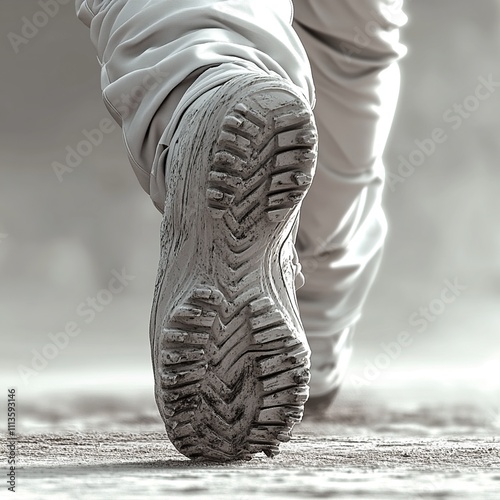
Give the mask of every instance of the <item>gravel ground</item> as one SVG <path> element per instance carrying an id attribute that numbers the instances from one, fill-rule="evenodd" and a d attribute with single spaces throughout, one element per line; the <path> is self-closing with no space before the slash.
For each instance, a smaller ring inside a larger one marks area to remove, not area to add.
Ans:
<path id="1" fill-rule="evenodd" d="M 350 404 L 340 403 L 332 414 L 307 420 L 297 427 L 292 441 L 282 446 L 282 453 L 272 460 L 260 455 L 249 462 L 226 464 L 192 462 L 179 455 L 168 441 L 153 408 L 148 408 L 139 414 L 117 404 L 110 404 L 105 412 L 89 411 L 77 419 L 62 415 L 38 413 L 36 422 L 25 413 L 25 422 L 33 431 L 18 434 L 17 498 L 28 499 L 63 498 L 74 499 L 201 498 L 210 499 L 229 498 L 238 500 L 260 498 L 283 499 L 307 498 L 420 499 L 500 499 L 500 439 L 497 426 L 477 407 L 462 405 L 432 406 L 397 410 L 364 401 Z"/>

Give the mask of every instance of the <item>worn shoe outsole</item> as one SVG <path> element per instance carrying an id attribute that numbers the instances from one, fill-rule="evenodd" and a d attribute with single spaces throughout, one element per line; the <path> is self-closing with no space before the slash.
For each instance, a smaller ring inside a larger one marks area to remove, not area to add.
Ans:
<path id="1" fill-rule="evenodd" d="M 279 78 L 252 75 L 239 77 L 208 93 L 189 107 L 173 140 L 166 169 L 167 191 L 166 208 L 162 226 L 161 256 L 151 321 L 151 336 L 156 400 L 170 440 L 179 451 L 190 458 L 223 461 L 247 459 L 260 452 L 272 457 L 279 452 L 279 443 L 289 441 L 294 424 L 301 420 L 308 391 L 310 353 L 297 311 L 290 246 L 300 204 L 312 180 L 316 161 L 317 135 L 311 109 L 302 96 L 291 86 Z"/>

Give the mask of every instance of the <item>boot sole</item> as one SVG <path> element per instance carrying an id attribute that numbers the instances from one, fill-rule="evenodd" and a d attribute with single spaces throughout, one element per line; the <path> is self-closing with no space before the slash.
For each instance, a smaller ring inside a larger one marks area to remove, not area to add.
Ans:
<path id="1" fill-rule="evenodd" d="M 194 108 L 184 119 L 197 127 L 196 137 L 190 140 L 181 134 L 172 151 L 172 177 L 178 178 L 187 158 L 196 171 L 178 181 L 173 191 L 183 191 L 172 203 L 181 203 L 191 217 L 184 216 L 185 232 L 197 233 L 182 237 L 176 227 L 175 214 L 167 214 L 163 229 L 174 240 L 161 245 L 169 248 L 161 260 L 152 319 L 153 362 L 155 371 L 157 403 L 171 441 L 179 451 L 190 458 L 223 461 L 248 459 L 260 451 L 271 457 L 279 453 L 279 444 L 290 439 L 292 427 L 302 418 L 304 404 L 308 397 L 309 351 L 297 310 L 292 274 L 283 246 L 293 243 L 291 235 L 300 204 L 310 185 L 315 167 L 317 136 L 311 110 L 294 89 L 276 79 L 262 78 L 257 82 L 247 77 L 217 90 L 203 115 Z M 175 283 L 167 270 L 176 258 L 181 269 L 173 273 L 180 282 L 169 291 L 175 298 L 166 299 L 166 306 L 158 307 L 166 293 L 166 283 Z M 183 247 L 187 249 L 186 237 L 196 249 L 189 257 L 178 259 Z M 193 208 L 197 200 L 202 210 Z M 171 248 L 177 244 L 177 254 Z"/>

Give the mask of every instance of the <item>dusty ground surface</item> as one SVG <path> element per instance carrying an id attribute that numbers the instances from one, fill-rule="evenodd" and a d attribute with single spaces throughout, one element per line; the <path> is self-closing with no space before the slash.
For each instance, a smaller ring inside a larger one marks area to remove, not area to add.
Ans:
<path id="1" fill-rule="evenodd" d="M 77 420 L 60 413 L 39 412 L 35 422 L 26 415 L 24 420 L 31 430 L 18 435 L 17 498 L 27 499 L 64 498 L 78 499 L 197 498 L 211 499 L 228 498 L 239 500 L 267 498 L 274 499 L 313 498 L 370 499 L 500 499 L 500 439 L 497 424 L 479 407 L 463 405 L 437 405 L 399 410 L 371 402 L 341 403 L 332 414 L 319 418 L 309 419 L 296 428 L 294 439 L 282 447 L 282 453 L 274 459 L 258 456 L 249 462 L 228 464 L 194 463 L 179 455 L 166 438 L 154 409 L 147 405 L 139 412 L 110 401 L 107 407 L 95 401 L 100 413 L 87 408 Z"/>

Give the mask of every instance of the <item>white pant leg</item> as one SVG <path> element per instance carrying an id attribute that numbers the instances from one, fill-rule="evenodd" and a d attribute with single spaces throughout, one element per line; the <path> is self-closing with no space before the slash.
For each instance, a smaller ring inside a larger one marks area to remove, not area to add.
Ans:
<path id="1" fill-rule="evenodd" d="M 398 38 L 398 30 L 407 20 L 401 9 L 402 0 L 296 0 L 295 5 L 295 28 L 306 48 L 312 67 L 317 99 L 315 114 L 319 132 L 319 158 L 316 177 L 302 207 L 297 245 L 306 283 L 298 292 L 301 316 L 309 338 L 337 333 L 356 322 L 359 317 L 363 303 L 377 271 L 386 230 L 386 222 L 381 206 L 384 172 L 381 158 L 392 121 L 399 89 L 398 59 L 405 51 Z"/>
<path id="2" fill-rule="evenodd" d="M 77 16 L 88 26 L 102 66 L 101 81 L 105 103 L 113 116 L 121 125 L 131 164 L 142 186 L 150 195 L 155 205 L 162 211 L 165 197 L 164 163 L 167 149 L 177 121 L 190 102 L 209 89 L 226 82 L 233 76 L 244 71 L 261 71 L 267 73 L 276 73 L 299 87 L 312 104 L 315 99 L 310 68 L 305 51 L 292 26 L 292 6 L 289 0 L 76 0 Z"/>

